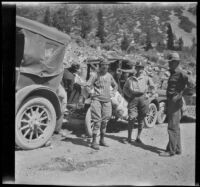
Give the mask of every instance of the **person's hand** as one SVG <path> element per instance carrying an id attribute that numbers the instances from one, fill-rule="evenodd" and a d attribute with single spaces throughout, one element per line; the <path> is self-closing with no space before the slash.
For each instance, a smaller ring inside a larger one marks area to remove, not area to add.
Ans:
<path id="1" fill-rule="evenodd" d="M 173 96 L 172 100 L 176 103 L 178 101 L 181 99 L 182 99 L 182 94 L 178 94 L 174 96 Z"/>
<path id="2" fill-rule="evenodd" d="M 110 92 L 110 96 L 113 97 L 115 96 L 116 90 L 111 90 Z"/>

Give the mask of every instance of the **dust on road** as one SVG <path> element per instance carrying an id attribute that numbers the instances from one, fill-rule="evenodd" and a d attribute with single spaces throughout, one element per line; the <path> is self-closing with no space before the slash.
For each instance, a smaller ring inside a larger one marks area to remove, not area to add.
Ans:
<path id="1" fill-rule="evenodd" d="M 90 139 L 83 136 L 85 130 L 74 128 L 69 128 L 66 126 L 67 137 L 62 137 L 59 135 L 54 135 L 52 138 L 52 146 L 27 151 L 17 150 L 15 152 L 15 179 L 16 183 L 25 184 L 44 184 L 67 185 L 195 185 L 195 123 L 181 123 L 181 137 L 183 149 L 183 154 L 168 158 L 158 156 L 158 153 L 166 147 L 168 139 L 167 128 L 167 124 L 158 125 L 154 128 L 144 130 L 141 138 L 145 145 L 141 145 L 134 142 L 131 144 L 121 144 L 121 139 L 127 136 L 126 125 L 121 123 L 109 128 L 107 133 L 106 140 L 110 147 L 100 147 L 99 152 L 90 148 Z M 137 129 L 133 133 L 133 139 L 136 137 Z"/>

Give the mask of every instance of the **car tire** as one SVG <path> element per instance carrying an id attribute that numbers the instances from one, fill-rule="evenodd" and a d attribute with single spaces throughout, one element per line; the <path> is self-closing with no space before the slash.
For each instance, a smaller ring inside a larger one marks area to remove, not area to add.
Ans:
<path id="1" fill-rule="evenodd" d="M 46 98 L 37 96 L 38 97 L 32 97 L 28 99 L 23 103 L 18 111 L 16 116 L 15 127 L 15 139 L 16 145 L 23 149 L 33 149 L 38 148 L 44 145 L 51 137 L 55 129 L 56 123 L 56 113 L 54 108 L 51 102 L 47 99 Z"/>
<path id="2" fill-rule="evenodd" d="M 146 117 L 145 117 L 144 121 L 145 125 L 147 128 L 151 128 L 155 126 L 157 118 L 158 113 L 156 105 L 154 103 L 150 103 L 149 106 L 149 110 Z"/>
<path id="3" fill-rule="evenodd" d="M 166 119 L 167 116 L 165 112 L 166 108 L 164 107 L 166 107 L 166 103 L 163 101 L 162 100 L 159 104 L 159 109 L 157 119 L 157 123 L 160 124 L 164 123 Z"/>

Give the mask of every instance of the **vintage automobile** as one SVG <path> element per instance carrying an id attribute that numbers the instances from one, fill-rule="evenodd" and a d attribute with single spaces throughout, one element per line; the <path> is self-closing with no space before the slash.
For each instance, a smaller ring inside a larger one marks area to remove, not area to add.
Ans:
<path id="1" fill-rule="evenodd" d="M 15 142 L 17 146 L 23 149 L 34 149 L 42 146 L 47 142 L 54 132 L 56 124 L 62 123 L 63 114 L 61 109 L 62 105 L 62 102 L 58 95 L 58 87 L 61 81 L 63 74 L 63 60 L 66 46 L 68 45 L 71 40 L 69 36 L 53 28 L 37 22 L 16 15 L 16 95 L 15 93 L 16 100 L 15 111 L 16 115 L 15 124 Z"/>

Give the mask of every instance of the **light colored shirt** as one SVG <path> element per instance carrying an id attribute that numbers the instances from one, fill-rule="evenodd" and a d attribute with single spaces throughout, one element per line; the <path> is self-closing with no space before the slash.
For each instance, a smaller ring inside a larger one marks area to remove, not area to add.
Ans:
<path id="1" fill-rule="evenodd" d="M 111 74 L 107 72 L 105 75 L 101 75 L 100 73 L 96 73 L 91 76 L 87 83 L 87 87 L 91 90 L 93 87 L 94 91 L 92 94 L 92 98 L 98 100 L 105 102 L 107 102 L 111 101 L 111 92 L 110 88 L 111 86 L 115 89 L 113 90 L 117 90 L 117 84 L 114 79 L 112 75 Z"/>
<path id="2" fill-rule="evenodd" d="M 156 88 L 154 83 L 153 80 L 144 73 L 140 74 L 137 78 L 137 76 L 133 76 L 129 77 L 125 83 L 124 88 L 123 86 L 123 90 L 124 94 L 130 98 L 133 97 L 136 93 L 137 92 L 145 93 L 151 90 L 152 92 L 156 92 L 155 91 Z"/>

